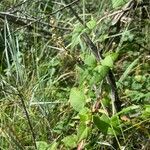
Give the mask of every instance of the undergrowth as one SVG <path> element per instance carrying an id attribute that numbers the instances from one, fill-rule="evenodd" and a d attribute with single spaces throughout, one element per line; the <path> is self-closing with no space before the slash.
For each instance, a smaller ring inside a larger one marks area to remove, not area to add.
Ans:
<path id="1" fill-rule="evenodd" d="M 13 0 L 11 1 L 2 1 L 0 5 L 0 30 L 0 105 L 1 111 L 0 116 L 1 120 L 0 135 L 0 149 L 5 150 L 11 149 L 22 150 L 27 149 L 50 150 L 83 149 L 87 150 L 110 149 L 118 149 L 125 150 L 140 149 L 144 150 L 149 149 L 150 133 L 150 76 L 149 71 L 150 57 L 149 53 L 150 47 L 150 10 L 148 1 L 136 1 L 136 5 L 131 8 L 116 22 L 124 7 L 129 1 L 116 0 L 84 0 L 72 2 L 73 1 L 52 1 L 48 0 L 40 1 L 27 1 Z M 117 87 L 117 91 L 121 105 L 121 110 L 117 111 L 112 101 L 113 97 L 112 88 L 106 78 L 111 70 L 115 78 L 115 83 Z M 103 58 L 101 60 L 97 60 L 91 50 L 89 44 L 83 35 L 87 35 L 95 45 Z M 6 13 L 4 18 L 3 12 L 8 12 L 13 15 L 18 17 L 26 17 L 33 20 L 24 25 L 16 21 L 12 21 Z M 78 16 L 83 21 L 83 25 L 70 8 L 70 6 L 75 10 Z"/>

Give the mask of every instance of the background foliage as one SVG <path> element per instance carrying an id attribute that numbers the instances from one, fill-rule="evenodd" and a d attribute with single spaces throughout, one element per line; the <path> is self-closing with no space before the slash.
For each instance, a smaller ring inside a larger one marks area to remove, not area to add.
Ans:
<path id="1" fill-rule="evenodd" d="M 150 5 L 149 1 L 143 0 L 125 0 L 79 0 L 73 1 L 53 0 L 31 1 L 27 0 L 23 1 L 19 0 L 2 0 L 0 3 L 0 103 L 1 111 L 0 115 L 1 121 L 0 134 L 0 149 L 4 150 L 13 149 L 23 150 L 28 149 L 48 150 L 83 149 L 87 150 L 110 149 L 148 149 L 150 138 L 150 102 L 150 76 L 149 71 L 150 57 L 149 53 L 150 47 Z M 107 83 L 106 78 L 110 70 L 114 73 L 116 79 L 117 91 L 122 104 L 120 111 L 113 113 L 114 109 L 112 103 L 111 87 Z M 85 33 L 90 37 L 91 41 L 95 44 L 103 58 L 99 63 L 92 53 L 86 41 L 83 37 Z M 70 6 L 75 10 L 77 14 L 83 21 L 84 26 L 79 21 L 71 10 Z M 126 7 L 130 2 L 134 2 L 132 7 Z"/>

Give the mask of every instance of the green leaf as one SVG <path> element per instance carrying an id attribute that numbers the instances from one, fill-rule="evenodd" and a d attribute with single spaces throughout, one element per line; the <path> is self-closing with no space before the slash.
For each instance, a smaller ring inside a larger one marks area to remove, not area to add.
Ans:
<path id="1" fill-rule="evenodd" d="M 85 122 L 90 121 L 92 116 L 90 110 L 89 109 L 85 107 L 85 108 L 82 109 L 79 113 L 80 120 L 81 122 Z"/>
<path id="2" fill-rule="evenodd" d="M 100 36 L 97 41 L 101 42 L 102 43 L 103 42 L 109 37 L 108 34 L 104 34 L 100 35 Z"/>
<path id="3" fill-rule="evenodd" d="M 80 36 L 84 29 L 84 27 L 82 25 L 78 24 L 77 24 L 74 29 L 73 31 L 71 44 L 71 48 L 73 48 L 77 45 L 79 44 L 80 40 Z"/>
<path id="4" fill-rule="evenodd" d="M 145 105 L 144 108 L 145 108 L 142 112 L 142 117 L 145 118 L 149 118 L 150 116 L 150 105 Z"/>
<path id="5" fill-rule="evenodd" d="M 112 0 L 112 5 L 114 9 L 119 8 L 117 7 L 122 6 L 130 0 Z"/>
<path id="6" fill-rule="evenodd" d="M 111 53 L 110 55 L 113 61 L 116 61 L 118 59 L 119 53 Z"/>
<path id="7" fill-rule="evenodd" d="M 109 70 L 109 68 L 110 67 L 99 65 L 93 70 L 96 71 L 99 73 L 99 82 L 103 80 L 106 76 Z"/>
<path id="8" fill-rule="evenodd" d="M 91 86 L 94 84 L 98 84 L 96 83 L 102 82 L 100 81 L 104 78 L 101 78 L 100 74 L 98 72 L 94 71 L 93 72 L 92 76 L 88 76 L 89 78 L 88 79 Z"/>
<path id="9" fill-rule="evenodd" d="M 109 124 L 110 124 L 110 119 L 106 114 L 102 114 L 102 117 L 101 115 L 100 119 Z"/>
<path id="10" fill-rule="evenodd" d="M 80 39 L 80 35 L 78 33 L 74 33 L 72 37 L 71 48 L 73 48 L 78 44 L 79 44 Z"/>
<path id="11" fill-rule="evenodd" d="M 73 148 L 75 148 L 77 145 L 77 139 L 78 139 L 76 135 L 71 135 L 66 137 L 62 140 L 66 147 Z"/>
<path id="12" fill-rule="evenodd" d="M 78 138 L 78 142 L 80 142 L 82 140 L 87 138 L 88 136 L 89 131 L 89 127 L 86 127 L 88 126 L 84 123 L 80 123 L 77 133 Z"/>
<path id="13" fill-rule="evenodd" d="M 103 66 L 107 66 L 111 68 L 113 67 L 114 62 L 118 57 L 118 53 L 111 53 L 113 54 L 108 54 L 110 55 L 106 56 L 104 60 L 101 60 L 101 63 Z"/>
<path id="14" fill-rule="evenodd" d="M 129 41 L 132 42 L 134 37 L 134 35 L 130 32 L 132 31 L 127 31 L 129 30 L 125 31 L 122 33 L 122 37 L 121 40 L 125 42 L 125 41 Z"/>
<path id="15" fill-rule="evenodd" d="M 90 21 L 86 23 L 87 27 L 92 30 L 93 29 L 96 27 L 96 20 L 93 19 L 91 20 Z"/>
<path id="16" fill-rule="evenodd" d="M 150 105 L 145 105 L 145 111 L 149 113 L 150 113 Z"/>
<path id="17" fill-rule="evenodd" d="M 84 63 L 89 66 L 91 67 L 95 67 L 97 62 L 96 61 L 96 60 L 93 54 L 89 54 L 86 56 L 85 57 Z"/>
<path id="18" fill-rule="evenodd" d="M 57 150 L 58 143 L 56 142 L 52 142 L 54 143 L 51 143 L 47 150 Z"/>
<path id="19" fill-rule="evenodd" d="M 123 81 L 132 70 L 133 69 L 136 64 L 137 66 L 137 64 L 139 60 L 139 58 L 138 58 L 134 60 L 128 67 L 120 78 L 118 82 L 120 83 L 124 82 Z"/>
<path id="20" fill-rule="evenodd" d="M 113 115 L 110 119 L 110 122 L 113 127 L 117 127 L 121 124 L 120 123 L 119 117 L 114 115 L 114 117 Z"/>
<path id="21" fill-rule="evenodd" d="M 118 116 L 112 116 L 110 120 L 110 123 L 111 127 L 109 127 L 108 132 L 108 134 L 114 135 L 114 131 L 116 135 L 119 135 L 121 132 L 119 125 L 120 125 L 120 121 Z"/>
<path id="22" fill-rule="evenodd" d="M 140 105 L 132 105 L 134 106 L 130 106 L 126 108 L 124 108 L 119 112 L 114 115 L 115 116 L 117 116 L 121 114 L 126 114 L 133 111 L 133 110 L 140 109 Z"/>
<path id="23" fill-rule="evenodd" d="M 74 33 L 78 33 L 79 34 L 83 31 L 84 27 L 80 24 L 76 24 L 74 29 L 73 32 Z"/>
<path id="24" fill-rule="evenodd" d="M 76 88 L 72 88 L 70 94 L 70 101 L 71 105 L 74 109 L 75 110 L 79 112 L 79 111 L 83 109 L 85 104 L 86 104 L 86 100 L 85 95 L 83 90 Z"/>
<path id="25" fill-rule="evenodd" d="M 36 142 L 37 148 L 39 150 L 47 150 L 48 144 L 44 141 L 38 141 Z"/>
<path id="26" fill-rule="evenodd" d="M 81 67 L 77 66 L 76 65 L 77 76 L 77 80 L 81 86 L 85 81 L 86 81 L 91 79 L 92 73 L 90 67 L 88 67 L 85 65 Z"/>
<path id="27" fill-rule="evenodd" d="M 96 66 L 92 72 L 93 74 L 91 78 L 90 76 L 89 83 L 90 81 L 90 85 L 96 84 L 102 81 L 106 76 L 109 70 L 109 67 L 100 65 L 97 66 L 97 68 Z"/>
<path id="28" fill-rule="evenodd" d="M 111 102 L 110 98 L 108 98 L 107 96 L 105 97 L 101 100 L 103 105 L 106 107 L 108 107 L 110 104 L 110 100 Z"/>
<path id="29" fill-rule="evenodd" d="M 110 122 L 108 117 L 104 114 L 100 117 L 97 115 L 93 116 L 93 121 L 94 123 L 97 127 L 103 134 L 107 134 L 108 129 L 110 125 L 109 122 Z"/>

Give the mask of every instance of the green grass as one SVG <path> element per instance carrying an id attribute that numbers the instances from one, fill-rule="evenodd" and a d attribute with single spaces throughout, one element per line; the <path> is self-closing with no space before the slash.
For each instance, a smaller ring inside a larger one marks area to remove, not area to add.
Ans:
<path id="1" fill-rule="evenodd" d="M 150 97 L 149 52 L 149 22 L 142 20 L 139 23 L 140 8 L 135 9 L 137 15 L 133 19 L 134 12 L 130 11 L 131 22 L 122 23 L 120 33 L 115 33 L 112 28 L 113 35 L 109 35 L 111 23 L 111 17 L 107 18 L 99 22 L 104 16 L 115 11 L 112 6 L 110 1 L 101 1 L 96 0 L 88 1 L 83 0 L 73 5 L 79 15 L 90 29 L 84 27 L 80 24 L 72 13 L 66 8 L 53 15 L 51 21 L 47 15 L 65 6 L 64 2 L 46 0 L 39 2 L 27 2 L 18 7 L 29 15 L 38 18 L 43 17 L 42 21 L 58 27 L 54 28 L 41 27 L 39 22 L 34 23 L 34 30 L 28 30 L 28 28 L 15 25 L 6 19 L 2 20 L 1 32 L 0 60 L 1 58 L 0 80 L 0 149 L 5 150 L 11 149 L 22 150 L 26 149 L 51 150 L 60 150 L 79 149 L 80 145 L 84 150 L 113 149 L 148 149 L 150 137 L 149 127 L 150 119 L 150 105 L 149 101 Z M 107 75 L 109 66 L 113 70 L 116 80 L 119 96 L 122 102 L 122 110 L 112 115 L 110 88 L 105 79 Z M 82 33 L 87 33 L 99 49 L 103 48 L 102 55 L 106 57 L 101 63 L 96 61 L 82 37 Z M 21 1 L 2 2 L 0 6 L 0 10 L 4 11 Z M 52 36 L 38 33 L 37 28 L 44 28 L 52 33 Z M 121 41 L 117 44 L 117 38 L 121 36 Z M 110 48 L 111 38 L 114 42 Z M 117 59 L 111 56 L 119 55 Z M 138 31 L 143 30 L 143 32 Z"/>

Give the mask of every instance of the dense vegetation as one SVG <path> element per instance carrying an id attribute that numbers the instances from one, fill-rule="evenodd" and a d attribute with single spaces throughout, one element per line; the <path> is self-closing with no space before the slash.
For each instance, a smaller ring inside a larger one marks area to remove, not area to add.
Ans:
<path id="1" fill-rule="evenodd" d="M 111 149 L 130 150 L 137 149 L 148 150 L 150 146 L 150 42 L 150 0 L 54 0 L 2 0 L 0 3 L 0 106 L 1 110 L 0 115 L 1 120 L 0 133 L 0 149 L 5 150 L 61 150 L 80 149 L 88 150 Z"/>

